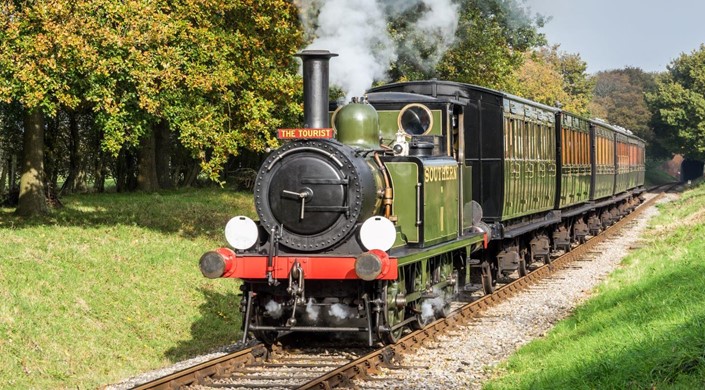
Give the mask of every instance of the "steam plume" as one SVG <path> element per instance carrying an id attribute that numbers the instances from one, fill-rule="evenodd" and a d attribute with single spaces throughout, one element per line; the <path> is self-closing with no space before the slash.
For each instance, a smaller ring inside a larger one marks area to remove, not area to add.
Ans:
<path id="1" fill-rule="evenodd" d="M 458 5 L 451 0 L 303 0 L 299 2 L 300 16 L 307 36 L 315 38 L 307 49 L 325 49 L 339 54 L 330 67 L 330 83 L 341 87 L 346 94 L 348 100 L 354 96 L 359 96 L 377 80 L 384 80 L 390 64 L 396 60 L 399 52 L 403 51 L 408 58 L 420 58 L 415 43 L 422 39 L 424 48 L 434 48 L 420 63 L 429 68 L 435 67 L 445 51 L 454 42 L 458 21 Z M 387 24 L 389 20 L 411 10 L 418 12 L 410 12 L 416 20 L 413 35 L 393 41 L 387 29 Z"/>
<path id="2" fill-rule="evenodd" d="M 356 310 L 347 305 L 338 303 L 331 305 L 331 306 L 328 312 L 329 315 L 342 320 L 355 317 L 356 315 Z"/>
<path id="3" fill-rule="evenodd" d="M 310 319 L 315 322 L 318 318 L 321 309 L 320 306 L 315 305 L 316 303 L 314 299 L 313 298 L 309 298 L 308 303 L 307 301 L 306 311 L 309 318 Z"/>
<path id="4" fill-rule="evenodd" d="M 421 308 L 422 314 L 421 312 L 422 320 L 425 322 L 434 319 L 435 312 L 442 310 L 445 304 L 443 297 L 437 297 L 432 299 L 427 299 L 423 301 Z"/>
<path id="5" fill-rule="evenodd" d="M 318 27 L 314 33 L 318 36 L 307 49 L 328 49 L 341 55 L 331 66 L 330 80 L 332 84 L 340 86 L 346 93 L 346 97 L 361 96 L 367 88 L 371 86 L 374 80 L 384 78 L 389 62 L 396 60 L 396 53 L 391 40 L 386 30 L 386 17 L 376 0 L 329 0 L 321 8 L 318 17 Z"/>
<path id="6" fill-rule="evenodd" d="M 268 314 L 274 319 L 278 319 L 282 316 L 283 312 L 282 305 L 274 300 L 270 300 L 265 306 L 265 310 L 266 309 Z"/>

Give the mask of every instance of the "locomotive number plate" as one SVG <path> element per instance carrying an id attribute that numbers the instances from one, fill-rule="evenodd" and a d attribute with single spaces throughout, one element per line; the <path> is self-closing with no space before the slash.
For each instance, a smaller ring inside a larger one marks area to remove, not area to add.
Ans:
<path id="1" fill-rule="evenodd" d="M 278 133 L 277 138 L 280 139 L 330 139 L 334 137 L 334 128 L 292 128 L 290 129 L 278 129 Z"/>

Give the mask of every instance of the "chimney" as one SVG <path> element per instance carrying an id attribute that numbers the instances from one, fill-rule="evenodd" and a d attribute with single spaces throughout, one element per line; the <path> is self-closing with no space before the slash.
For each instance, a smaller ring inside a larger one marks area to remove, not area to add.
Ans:
<path id="1" fill-rule="evenodd" d="M 302 58 L 303 65 L 304 99 L 304 128 L 330 128 L 329 109 L 329 59 L 339 55 L 325 50 L 305 50 L 295 55 L 296 56 Z"/>

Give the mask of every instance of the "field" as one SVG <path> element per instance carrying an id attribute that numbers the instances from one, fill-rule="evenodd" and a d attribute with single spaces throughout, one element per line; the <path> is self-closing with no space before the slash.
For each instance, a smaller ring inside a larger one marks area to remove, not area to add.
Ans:
<path id="1" fill-rule="evenodd" d="M 650 229 L 645 239 L 648 244 L 630 254 L 623 262 L 623 266 L 599 287 L 597 295 L 576 310 L 571 317 L 557 325 L 545 338 L 532 342 L 522 348 L 497 370 L 498 378 L 487 385 L 488 389 L 554 389 L 631 388 L 639 389 L 684 388 L 705 388 L 705 270 L 705 184 L 684 194 L 680 200 L 661 206 L 661 215 L 650 222 Z"/>
<path id="2" fill-rule="evenodd" d="M 234 280 L 209 280 L 202 277 L 197 265 L 200 254 L 223 243 L 222 230 L 228 219 L 238 213 L 253 214 L 251 195 L 220 190 L 201 189 L 155 194 L 122 194 L 76 195 L 62 198 L 65 208 L 55 211 L 47 218 L 24 221 L 15 218 L 9 209 L 0 209 L 0 383 L 11 388 L 92 388 L 117 381 L 138 373 L 164 366 L 240 339 L 239 287 Z"/>

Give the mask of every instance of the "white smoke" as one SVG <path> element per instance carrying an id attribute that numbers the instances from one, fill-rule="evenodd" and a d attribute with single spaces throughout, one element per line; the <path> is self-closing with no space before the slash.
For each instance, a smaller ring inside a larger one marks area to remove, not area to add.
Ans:
<path id="1" fill-rule="evenodd" d="M 340 86 L 346 93 L 346 99 L 356 96 L 361 96 L 367 88 L 371 86 L 374 80 L 383 79 L 390 63 L 396 59 L 396 54 L 391 40 L 387 31 L 386 16 L 383 12 L 378 1 L 374 0 L 331 0 L 325 2 L 320 9 L 318 17 L 318 28 L 314 31 L 317 37 L 307 49 L 324 49 L 339 54 L 330 67 L 330 80 L 332 84 Z"/>
<path id="2" fill-rule="evenodd" d="M 388 7 L 392 15 L 400 15 L 408 11 L 413 7 L 423 10 L 418 19 L 414 24 L 414 29 L 408 32 L 398 43 L 398 55 L 403 55 L 405 59 L 413 62 L 422 69 L 428 72 L 433 70 L 445 53 L 455 41 L 459 20 L 459 5 L 452 0 L 386 0 L 391 3 Z M 425 56 L 420 55 L 419 51 L 422 47 Z"/>
<path id="3" fill-rule="evenodd" d="M 445 302 L 442 296 L 438 297 L 424 300 L 421 307 L 421 314 L 423 322 L 427 322 L 435 318 L 435 312 L 443 309 Z"/>
<path id="4" fill-rule="evenodd" d="M 317 306 L 315 301 L 313 298 L 309 298 L 306 308 L 307 316 L 308 314 L 309 319 L 315 322 L 318 318 L 321 310 L 320 306 Z"/>
<path id="5" fill-rule="evenodd" d="M 265 306 L 268 315 L 272 317 L 274 319 L 278 319 L 282 316 L 283 312 L 282 305 L 274 300 L 270 300 Z"/>
<path id="6" fill-rule="evenodd" d="M 330 306 L 328 313 L 329 315 L 342 320 L 356 317 L 356 310 L 345 304 L 336 303 Z"/>
<path id="7" fill-rule="evenodd" d="M 459 17 L 459 5 L 450 0 L 422 0 L 421 2 L 427 7 L 428 11 L 423 14 L 417 23 L 418 29 L 426 35 L 427 39 L 432 39 L 438 46 L 437 54 L 441 55 L 452 45 L 455 40 Z M 439 55 L 438 60 L 441 60 Z"/>
<path id="8" fill-rule="evenodd" d="M 458 14 L 459 6 L 450 0 L 302 0 L 300 4 L 300 17 L 307 35 L 316 37 L 308 49 L 329 50 L 340 55 L 331 61 L 330 72 L 330 83 L 341 87 L 346 94 L 346 99 L 356 96 L 360 96 L 377 80 L 384 80 L 391 63 L 396 61 L 398 50 L 402 50 L 412 59 L 420 56 L 409 51 L 415 50 L 412 40 L 422 39 L 427 47 L 433 48 L 433 52 L 425 60 L 417 62 L 427 69 L 433 68 L 454 40 L 458 24 Z M 412 35 L 398 41 L 399 49 L 389 34 L 387 28 L 388 19 L 392 16 L 398 16 L 412 7 L 418 7 L 422 10 Z M 320 10 L 316 19 L 316 10 Z"/>

